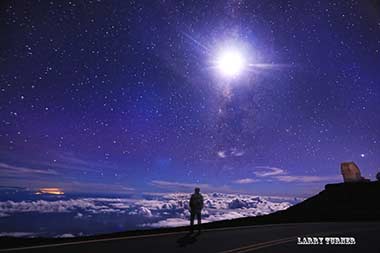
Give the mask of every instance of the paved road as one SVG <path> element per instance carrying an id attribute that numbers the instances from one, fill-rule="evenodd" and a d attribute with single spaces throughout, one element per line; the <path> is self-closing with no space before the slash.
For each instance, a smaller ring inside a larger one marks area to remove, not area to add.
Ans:
<path id="1" fill-rule="evenodd" d="M 0 252 L 42 253 L 51 252 L 57 253 L 66 252 L 73 253 L 77 252 L 84 253 L 141 252 L 176 252 L 180 253 L 184 252 L 198 253 L 207 252 L 232 253 L 255 252 L 306 252 L 310 253 L 317 252 L 371 252 L 380 253 L 380 222 L 372 222 L 370 223 L 316 223 L 294 224 L 268 225 L 234 228 L 206 230 L 199 234 L 195 233 L 190 235 L 184 232 L 179 232 L 154 235 L 107 239 L 84 242 L 78 242 L 31 248 L 27 248 L 9 251 L 0 250 Z M 343 237 L 355 237 L 356 245 L 297 245 L 298 237 L 306 237 L 308 236 Z"/>

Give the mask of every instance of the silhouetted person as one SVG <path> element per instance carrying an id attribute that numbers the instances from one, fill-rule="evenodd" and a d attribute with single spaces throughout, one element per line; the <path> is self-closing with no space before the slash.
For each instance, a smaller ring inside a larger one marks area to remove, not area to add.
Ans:
<path id="1" fill-rule="evenodd" d="M 191 212 L 190 221 L 190 231 L 193 232 L 194 228 L 194 220 L 195 216 L 197 217 L 198 225 L 198 230 L 200 233 L 201 227 L 200 228 L 201 222 L 201 212 L 203 208 L 204 204 L 203 203 L 203 197 L 200 193 L 200 188 L 196 187 L 198 188 L 195 188 L 195 192 L 191 195 L 189 206 L 190 206 L 190 214 Z"/>

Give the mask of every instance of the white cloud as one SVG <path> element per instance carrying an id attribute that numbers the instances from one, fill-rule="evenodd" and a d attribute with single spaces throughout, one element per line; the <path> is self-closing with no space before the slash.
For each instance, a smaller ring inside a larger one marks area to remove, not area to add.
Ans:
<path id="1" fill-rule="evenodd" d="M 84 215 L 82 213 L 78 212 L 75 217 L 76 218 L 82 218 Z"/>
<path id="2" fill-rule="evenodd" d="M 30 212 L 51 213 L 55 213 L 70 212 L 78 208 L 85 209 L 89 208 L 96 209 L 95 203 L 81 199 L 74 200 L 73 198 L 69 200 L 49 201 L 44 200 L 30 201 L 20 201 L 22 202 L 8 201 L 0 202 L 0 212 L 7 214 L 19 212 Z"/>
<path id="3" fill-rule="evenodd" d="M 326 182 L 339 180 L 342 177 L 338 175 L 325 176 L 313 175 L 290 175 L 283 169 L 274 167 L 264 166 L 257 166 L 256 169 L 262 169 L 253 173 L 258 177 L 268 177 L 271 179 L 276 180 L 282 182 L 298 182 L 305 183 Z"/>
<path id="4" fill-rule="evenodd" d="M 221 220 L 253 216 L 266 214 L 287 208 L 292 205 L 286 200 L 281 199 L 279 196 L 272 199 L 268 197 L 263 197 L 241 194 L 211 193 L 213 194 L 203 194 L 205 201 L 204 200 L 205 207 L 202 211 L 203 216 L 202 221 L 204 223 Z M 151 223 L 146 223 L 140 226 L 147 227 L 181 226 L 189 224 L 189 211 L 187 211 L 189 195 L 188 193 L 173 193 L 162 196 L 162 198 L 169 202 L 177 202 L 177 205 L 173 207 L 170 217 L 164 215 L 165 211 L 163 208 L 156 217 L 162 217 L 161 220 Z"/>
<path id="5" fill-rule="evenodd" d="M 207 184 L 203 184 L 189 183 L 175 182 L 158 180 L 154 180 L 150 182 L 155 186 L 163 188 L 169 188 L 180 189 L 184 189 L 188 190 L 188 189 L 192 190 L 196 187 L 204 188 L 208 188 L 210 186 Z"/>
<path id="6" fill-rule="evenodd" d="M 242 156 L 246 153 L 243 151 L 237 151 L 231 154 L 235 155 L 233 156 Z"/>
<path id="7" fill-rule="evenodd" d="M 276 176 L 275 178 L 280 181 L 285 182 L 303 182 L 307 183 L 314 182 L 320 182 L 335 181 L 341 178 L 342 177 L 338 175 L 334 176 L 314 176 L 296 175 L 285 175 L 281 176 Z"/>
<path id="8" fill-rule="evenodd" d="M 28 232 L 0 232 L 0 237 L 35 237 L 39 234 L 36 233 Z"/>
<path id="9" fill-rule="evenodd" d="M 244 151 L 240 150 L 239 150 L 236 148 L 232 148 L 228 150 L 221 150 L 217 151 L 217 156 L 221 158 L 226 158 L 232 156 L 239 157 L 244 155 L 245 153 Z"/>
<path id="10" fill-rule="evenodd" d="M 64 234 L 56 236 L 56 238 L 71 238 L 75 237 L 73 234 L 67 233 L 65 234 Z"/>
<path id="11" fill-rule="evenodd" d="M 242 156 L 246 153 L 244 151 L 236 149 L 237 148 L 232 148 L 231 151 L 231 155 L 233 156 L 240 157 L 238 156 Z"/>
<path id="12" fill-rule="evenodd" d="M 30 201 L 0 201 L 0 213 L 11 216 L 18 213 L 24 213 L 31 212 L 43 214 L 46 213 L 72 213 L 73 219 L 91 219 L 97 215 L 118 215 L 137 216 L 144 218 L 142 222 L 135 226 L 146 227 L 166 227 L 187 225 L 189 222 L 189 200 L 191 193 L 179 193 L 177 192 L 145 196 L 144 198 L 84 198 L 49 201 L 44 200 Z M 245 194 L 209 193 L 203 193 L 204 199 L 203 222 L 207 222 L 266 214 L 287 208 L 292 205 L 289 200 L 278 197 L 264 197 Z"/>
<path id="13" fill-rule="evenodd" d="M 259 166 L 254 168 L 263 169 L 265 169 L 260 171 L 255 171 L 254 174 L 259 177 L 268 177 L 277 175 L 286 174 L 286 171 L 280 168 L 273 167 L 261 166 Z"/>
<path id="14" fill-rule="evenodd" d="M 46 170 L 29 168 L 20 166 L 16 166 L 4 163 L 0 163 L 0 168 L 2 168 L 0 171 L 0 172 L 5 174 L 6 173 L 9 177 L 9 174 L 33 174 L 54 175 L 59 175 L 59 173 L 54 170 L 48 169 Z"/>
<path id="15" fill-rule="evenodd" d="M 207 184 L 191 183 L 175 182 L 169 181 L 155 180 L 154 180 L 150 183 L 154 186 L 165 189 L 169 191 L 184 192 L 191 192 L 195 189 L 193 188 L 199 187 L 201 190 L 201 192 L 232 192 L 232 190 L 229 186 L 225 185 L 219 186 L 215 186 Z"/>
<path id="16" fill-rule="evenodd" d="M 233 181 L 233 182 L 237 184 L 248 184 L 253 183 L 258 181 L 258 180 L 250 178 L 242 178 L 244 179 L 240 179 Z"/>
<path id="17" fill-rule="evenodd" d="M 225 151 L 218 151 L 217 154 L 220 158 L 226 158 L 227 156 Z"/>
<path id="18" fill-rule="evenodd" d="M 169 218 L 167 219 L 161 220 L 155 223 L 152 223 L 142 224 L 141 227 L 149 227 L 153 228 L 164 227 L 173 227 L 184 226 L 189 225 L 189 221 L 188 219 L 178 218 Z"/>
<path id="19" fill-rule="evenodd" d="M 139 207 L 134 210 L 129 212 L 130 215 L 139 215 L 147 217 L 151 217 L 153 216 L 151 210 L 148 208 L 141 206 Z"/>

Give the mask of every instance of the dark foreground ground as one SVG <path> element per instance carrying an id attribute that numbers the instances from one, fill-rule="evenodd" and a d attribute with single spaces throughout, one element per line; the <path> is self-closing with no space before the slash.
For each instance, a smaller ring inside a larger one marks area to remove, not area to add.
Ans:
<path id="1" fill-rule="evenodd" d="M 52 252 L 56 253 L 65 252 L 76 253 L 125 252 L 214 252 L 234 253 L 251 252 L 369 252 L 373 252 L 380 253 L 380 245 L 379 241 L 380 229 L 380 222 L 355 222 L 350 223 L 304 223 L 248 226 L 243 227 L 212 229 L 204 230 L 199 234 L 195 233 L 191 235 L 184 231 L 156 234 L 103 239 L 99 239 L 83 242 L 81 241 L 55 244 L 47 246 L 34 246 L 16 250 L 0 250 L 0 252 L 33 252 L 37 253 Z M 355 237 L 356 245 L 297 245 L 297 237 L 305 237 L 308 236 L 324 236 L 347 237 Z"/>

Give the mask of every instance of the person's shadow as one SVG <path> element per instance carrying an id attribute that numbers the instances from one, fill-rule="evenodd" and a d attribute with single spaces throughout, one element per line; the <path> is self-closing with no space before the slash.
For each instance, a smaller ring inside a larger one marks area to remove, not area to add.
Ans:
<path id="1" fill-rule="evenodd" d="M 185 236 L 178 239 L 177 242 L 178 246 L 181 247 L 186 247 L 188 245 L 195 243 L 197 241 L 197 237 L 201 234 L 201 232 L 193 233 L 190 232 L 185 235 Z"/>

